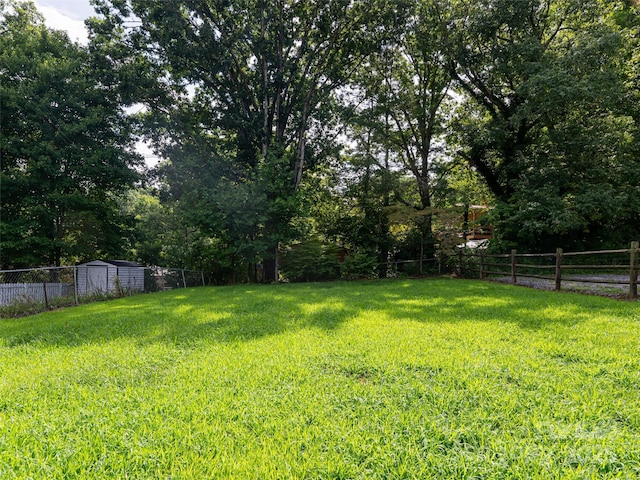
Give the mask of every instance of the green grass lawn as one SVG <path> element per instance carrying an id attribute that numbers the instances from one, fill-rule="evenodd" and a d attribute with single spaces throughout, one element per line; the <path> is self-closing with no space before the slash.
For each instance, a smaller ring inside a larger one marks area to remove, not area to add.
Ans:
<path id="1" fill-rule="evenodd" d="M 45 479 L 138 478 L 206 479 L 364 478 L 591 479 L 640 478 L 640 312 L 636 303 L 472 281 L 441 279 L 427 280 L 226 287 L 171 291 L 87 305 L 25 318 L 0 321 L 0 477 Z"/>

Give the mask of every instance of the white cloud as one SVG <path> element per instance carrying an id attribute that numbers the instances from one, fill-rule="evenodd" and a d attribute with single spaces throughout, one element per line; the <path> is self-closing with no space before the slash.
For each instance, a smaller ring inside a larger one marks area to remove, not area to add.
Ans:
<path id="1" fill-rule="evenodd" d="M 39 8 L 44 7 L 52 8 L 63 15 L 72 19 L 81 21 L 91 16 L 95 15 L 95 11 L 89 0 L 35 0 L 35 3 Z"/>
<path id="2" fill-rule="evenodd" d="M 84 19 L 92 15 L 93 11 L 87 0 L 81 0 L 77 2 L 60 0 L 57 2 L 52 2 L 45 0 L 35 0 L 36 8 L 41 12 L 45 19 L 45 24 L 52 29 L 67 31 L 70 38 L 83 44 L 88 44 L 88 33 L 84 23 Z M 75 14 L 69 8 L 75 5 L 79 8 Z M 89 5 L 89 9 L 85 8 Z"/>

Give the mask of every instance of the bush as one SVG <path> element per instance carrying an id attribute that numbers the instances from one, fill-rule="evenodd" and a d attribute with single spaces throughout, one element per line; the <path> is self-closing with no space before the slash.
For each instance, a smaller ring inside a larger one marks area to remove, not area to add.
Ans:
<path id="1" fill-rule="evenodd" d="M 339 250 L 337 246 L 324 243 L 317 239 L 313 239 L 287 247 L 281 257 L 280 268 L 281 273 L 285 279 L 295 282 L 308 282 L 333 280 L 339 278 L 340 274 L 340 264 L 338 254 Z"/>
<path id="2" fill-rule="evenodd" d="M 341 277 L 350 280 L 362 278 L 376 278 L 378 262 L 374 254 L 370 254 L 365 252 L 356 251 L 350 253 L 346 256 L 344 261 L 341 265 Z"/>

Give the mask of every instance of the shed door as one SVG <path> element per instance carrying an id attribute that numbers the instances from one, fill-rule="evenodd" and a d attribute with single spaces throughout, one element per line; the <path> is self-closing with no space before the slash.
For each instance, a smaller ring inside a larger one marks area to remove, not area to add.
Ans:
<path id="1" fill-rule="evenodd" d="M 88 281 L 88 286 L 87 291 L 92 292 L 107 292 L 108 288 L 107 281 L 108 281 L 107 274 L 108 268 L 105 266 L 88 266 L 88 273 L 87 277 Z"/>

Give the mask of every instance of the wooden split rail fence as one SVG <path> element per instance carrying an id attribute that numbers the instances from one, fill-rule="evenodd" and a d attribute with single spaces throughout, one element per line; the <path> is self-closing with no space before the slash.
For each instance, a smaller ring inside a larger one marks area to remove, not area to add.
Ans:
<path id="1" fill-rule="evenodd" d="M 510 275 L 511 284 L 516 284 L 519 277 L 538 279 L 554 282 L 554 290 L 561 290 L 562 282 L 594 283 L 595 284 L 628 285 L 628 299 L 638 299 L 638 278 L 640 249 L 639 242 L 632 242 L 629 249 L 591 251 L 581 252 L 565 252 L 559 247 L 555 253 L 527 254 L 512 250 L 510 254 L 490 254 L 483 251 L 477 252 L 463 252 L 462 248 L 458 251 L 457 272 L 461 276 L 470 272 L 477 273 L 480 279 L 498 276 L 504 277 Z M 601 263 L 583 264 L 574 262 L 588 256 L 592 258 L 599 255 L 608 255 L 617 259 L 617 263 Z M 606 275 L 584 275 L 576 276 L 575 271 L 606 272 Z M 523 263 L 525 259 L 529 260 L 540 259 L 539 263 Z M 550 263 L 544 265 L 545 258 Z M 610 272 L 618 272 L 614 276 Z M 540 273 L 530 273 L 535 270 Z M 623 255 L 625 260 L 620 260 Z M 572 262 L 567 261 L 572 258 Z"/>

